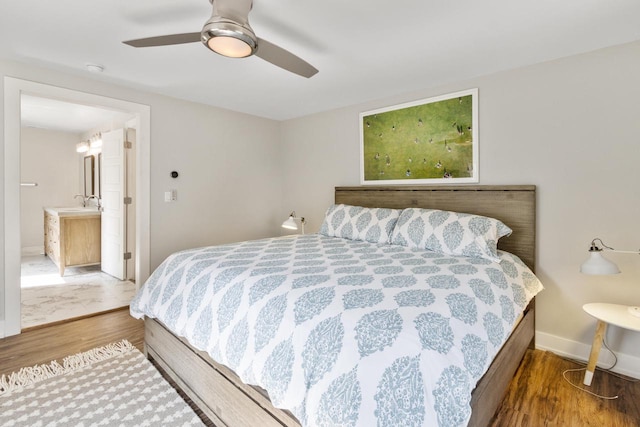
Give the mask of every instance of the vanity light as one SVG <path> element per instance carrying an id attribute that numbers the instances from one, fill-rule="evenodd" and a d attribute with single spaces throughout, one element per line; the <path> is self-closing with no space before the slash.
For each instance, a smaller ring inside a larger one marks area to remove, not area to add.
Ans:
<path id="1" fill-rule="evenodd" d="M 296 217 L 296 214 L 294 210 L 290 215 L 288 219 L 282 223 L 282 228 L 284 228 L 294 230 L 298 230 L 298 226 L 296 221 L 300 221 L 302 234 L 306 234 L 305 233 L 304 229 L 306 221 L 304 217 Z"/>
<path id="2" fill-rule="evenodd" d="M 101 135 L 101 133 L 99 133 L 92 136 L 90 143 L 91 150 L 92 149 L 98 148 L 102 147 L 102 143 L 103 143 Z"/>
<path id="3" fill-rule="evenodd" d="M 80 153 L 84 153 L 88 151 L 90 147 L 90 145 L 88 142 L 84 141 L 77 144 L 76 145 L 76 152 Z"/>

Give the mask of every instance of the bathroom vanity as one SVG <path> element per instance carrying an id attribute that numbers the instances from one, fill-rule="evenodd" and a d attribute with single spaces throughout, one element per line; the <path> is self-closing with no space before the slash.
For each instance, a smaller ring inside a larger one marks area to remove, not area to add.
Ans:
<path id="1" fill-rule="evenodd" d="M 87 208 L 44 208 L 44 241 L 45 253 L 59 268 L 60 276 L 64 275 L 65 268 L 69 266 L 83 266 L 101 264 L 101 213 L 95 207 Z"/>

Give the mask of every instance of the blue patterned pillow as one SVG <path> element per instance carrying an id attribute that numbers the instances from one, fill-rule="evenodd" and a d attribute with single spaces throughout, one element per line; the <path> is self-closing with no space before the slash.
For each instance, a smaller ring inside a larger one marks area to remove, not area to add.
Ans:
<path id="1" fill-rule="evenodd" d="M 382 244 L 389 244 L 391 238 L 391 234 L 402 210 L 382 208 L 370 208 L 340 204 L 330 206 L 325 214 L 325 218 L 321 227 L 319 233 L 330 237 L 339 237 L 347 239 L 365 241 Z"/>
<path id="2" fill-rule="evenodd" d="M 497 252 L 497 245 L 499 238 L 510 235 L 512 230 L 500 221 L 492 218 L 469 214 L 446 211 L 414 208 L 409 208 L 402 211 L 392 235 L 392 244 L 416 248 L 421 248 L 444 254 L 482 258 L 495 262 L 500 262 Z"/>

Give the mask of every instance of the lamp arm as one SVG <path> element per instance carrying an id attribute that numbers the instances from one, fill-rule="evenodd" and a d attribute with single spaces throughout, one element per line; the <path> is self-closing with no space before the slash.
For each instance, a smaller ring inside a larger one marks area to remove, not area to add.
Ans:
<path id="1" fill-rule="evenodd" d="M 589 251 L 597 251 L 597 252 L 605 250 L 616 250 L 613 248 L 608 246 L 599 238 L 594 238 L 591 243 L 591 245 Z M 595 242 L 599 242 L 602 247 L 598 247 L 597 243 Z"/>
<path id="2" fill-rule="evenodd" d="M 589 251 L 592 252 L 598 252 L 606 250 L 609 251 L 619 253 L 623 253 L 640 254 L 640 250 L 635 251 L 623 250 L 617 250 L 613 248 L 608 246 L 599 238 L 596 238 L 592 240 L 591 245 Z M 596 242 L 600 243 L 601 247 L 598 247 L 597 243 Z"/>

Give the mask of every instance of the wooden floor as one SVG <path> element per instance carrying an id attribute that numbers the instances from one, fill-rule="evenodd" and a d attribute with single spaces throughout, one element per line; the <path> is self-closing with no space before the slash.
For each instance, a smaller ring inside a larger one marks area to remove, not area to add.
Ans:
<path id="1" fill-rule="evenodd" d="M 576 389 L 562 379 L 562 371 L 581 367 L 575 363 L 563 359 L 551 353 L 538 350 L 528 350 L 524 360 L 512 382 L 510 388 L 491 427 L 554 427 L 559 426 L 640 427 L 640 382 L 629 381 L 601 371 L 596 372 L 590 391 L 606 396 L 619 395 L 617 400 L 603 400 Z M 44 363 L 125 338 L 142 351 L 144 335 L 144 325 L 142 321 L 132 319 L 126 309 L 88 318 L 28 331 L 20 335 L 0 339 L 0 374 L 8 374 L 22 367 Z M 568 377 L 575 384 L 581 385 L 583 372 L 568 373 Z"/>
<path id="2" fill-rule="evenodd" d="M 67 322 L 58 322 L 52 326 L 34 328 L 21 334 L 8 337 L 0 340 L 0 375 L 8 374 L 21 368 L 49 362 L 53 360 L 60 360 L 66 356 L 125 339 L 142 351 L 144 339 L 144 322 L 131 317 L 127 308 L 100 315 Z"/>
<path id="3" fill-rule="evenodd" d="M 581 427 L 640 427 L 640 381 L 630 378 L 623 379 L 613 374 L 596 370 L 591 387 L 582 386 L 585 369 L 576 372 L 568 372 L 566 376 L 572 383 L 601 396 L 618 396 L 618 399 L 608 400 L 599 398 L 574 388 L 564 380 L 562 374 L 565 370 L 583 368 L 583 365 L 562 358 L 552 353 L 539 350 L 528 350 L 519 369 L 513 379 L 507 394 L 491 427 L 558 427 L 562 426 Z"/>

